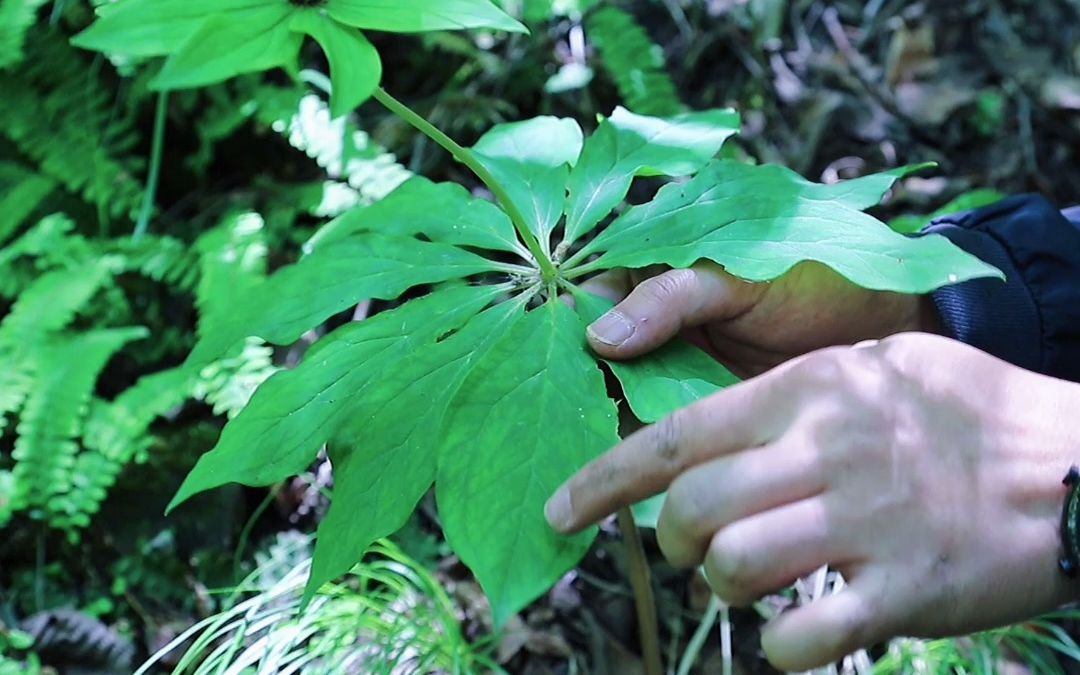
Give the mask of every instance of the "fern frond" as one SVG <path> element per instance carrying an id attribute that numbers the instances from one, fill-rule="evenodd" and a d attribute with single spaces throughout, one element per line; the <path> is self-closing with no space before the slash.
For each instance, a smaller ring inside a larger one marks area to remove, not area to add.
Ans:
<path id="1" fill-rule="evenodd" d="M 257 388 L 270 377 L 281 369 L 273 363 L 273 348 L 257 340 L 248 339 L 239 351 L 203 368 L 193 391 L 193 396 L 210 404 L 215 414 L 224 414 L 231 418 L 236 416 L 247 404 Z"/>
<path id="2" fill-rule="evenodd" d="M 0 349 L 10 349 L 17 352 L 37 345 L 50 333 L 65 327 L 71 322 L 77 313 L 111 277 L 118 263 L 114 258 L 101 258 L 76 268 L 54 270 L 43 275 L 21 294 L 10 312 L 0 323 Z"/>
<path id="3" fill-rule="evenodd" d="M 70 531 L 87 526 L 125 466 L 140 458 L 152 442 L 146 431 L 154 420 L 182 404 L 191 395 L 192 377 L 187 369 L 177 368 L 145 376 L 111 402 L 92 400 L 82 439 L 84 450 L 76 456 L 70 491 L 53 499 L 53 526 Z"/>
<path id="4" fill-rule="evenodd" d="M 137 240 L 127 238 L 110 242 L 100 250 L 103 255 L 116 255 L 121 259 L 123 271 L 134 272 L 165 285 L 176 291 L 193 293 L 198 285 L 199 275 L 199 254 L 189 245 L 172 237 L 147 235 Z"/>
<path id="5" fill-rule="evenodd" d="M 22 62 L 24 58 L 24 46 L 27 33 L 36 20 L 38 11 L 48 0 L 0 0 L 0 71 Z"/>
<path id="6" fill-rule="evenodd" d="M 113 355 L 128 342 L 145 337 L 147 332 L 143 327 L 101 330 L 47 341 L 30 350 L 28 355 L 34 364 L 35 380 L 33 388 L 23 408 L 17 429 L 18 435 L 12 455 L 16 462 L 13 472 L 17 489 L 13 500 L 15 511 L 35 507 L 35 515 L 50 521 L 67 517 L 67 503 L 59 497 L 71 490 L 78 446 L 76 441 L 82 430 L 86 409 L 100 373 Z"/>
<path id="7" fill-rule="evenodd" d="M 304 95 L 298 100 L 292 97 L 293 105 L 291 109 L 284 108 L 289 96 L 265 87 L 256 93 L 258 119 L 287 138 L 292 146 L 310 156 L 333 180 L 343 182 L 357 194 L 357 203 L 370 204 L 383 198 L 413 175 L 410 171 L 396 161 L 396 157 L 374 142 L 367 133 L 357 128 L 355 124 L 344 117 L 333 119 L 325 102 L 315 94 Z"/>
<path id="8" fill-rule="evenodd" d="M 11 351 L 0 354 L 0 436 L 2 436 L 8 424 L 8 415 L 14 413 L 21 407 L 33 384 L 33 377 L 27 360 L 16 357 L 15 352 Z"/>
<path id="9" fill-rule="evenodd" d="M 251 212 L 231 214 L 218 226 L 201 236 L 194 246 L 199 255 L 200 277 L 196 294 L 196 304 L 203 319 L 233 312 L 243 296 L 252 288 L 264 280 L 267 267 L 267 248 L 264 230 L 265 223 L 259 214 Z"/>
<path id="10" fill-rule="evenodd" d="M 602 58 L 605 68 L 609 72 L 628 108 L 640 114 L 662 116 L 678 114 L 684 109 L 671 79 L 665 68 L 665 61 L 662 49 L 652 41 L 646 32 L 630 14 L 615 7 L 607 6 L 587 16 L 586 27 Z"/>
<path id="11" fill-rule="evenodd" d="M 258 214 L 249 212 L 230 215 L 222 224 L 200 237 L 195 247 L 201 255 L 201 276 L 196 295 L 196 304 L 200 313 L 199 329 L 200 333 L 220 317 L 228 317 L 248 291 L 265 280 L 267 250 L 263 220 Z M 272 362 L 273 350 L 258 340 L 248 340 L 241 347 L 201 371 L 192 395 L 211 404 L 215 413 L 233 417 L 245 406 L 257 387 L 279 370 Z"/>
<path id="12" fill-rule="evenodd" d="M 9 162 L 0 162 L 0 245 L 14 235 L 26 219 L 36 210 L 55 187 L 55 182 L 46 177 Z"/>
<path id="13" fill-rule="evenodd" d="M 40 171 L 98 208 L 99 212 L 117 217 L 135 213 L 141 200 L 143 185 L 137 178 L 144 164 L 135 151 L 138 138 L 129 120 L 116 116 L 110 90 L 61 37 L 34 29 L 27 45 L 27 58 L 16 73 L 0 72 L 0 88 L 5 102 L 0 108 L 0 131 L 25 155 L 37 163 Z"/>
<path id="14" fill-rule="evenodd" d="M 4 527 L 10 519 L 14 512 L 15 478 L 11 471 L 0 470 L 0 528 Z"/>

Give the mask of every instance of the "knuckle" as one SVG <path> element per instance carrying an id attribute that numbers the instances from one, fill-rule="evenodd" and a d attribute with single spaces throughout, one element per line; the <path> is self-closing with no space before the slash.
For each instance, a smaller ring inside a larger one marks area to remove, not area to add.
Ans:
<path id="1" fill-rule="evenodd" d="M 684 296 L 693 283 L 696 274 L 690 269 L 677 269 L 668 271 L 658 276 L 649 278 L 640 285 L 643 294 L 648 298 L 659 303 L 667 303 Z"/>
<path id="2" fill-rule="evenodd" d="M 688 454 L 685 446 L 687 419 L 688 414 L 683 410 L 672 414 L 650 427 L 651 439 L 656 456 L 668 472 L 674 475 L 681 473 L 688 467 Z"/>
<path id="3" fill-rule="evenodd" d="M 664 504 L 665 523 L 678 532 L 691 532 L 695 530 L 703 515 L 699 506 L 699 496 L 696 488 L 692 481 L 684 474 L 670 484 Z"/>
<path id="4" fill-rule="evenodd" d="M 835 654 L 848 654 L 868 645 L 873 639 L 874 633 L 871 615 L 863 609 L 857 609 L 843 614 L 838 620 L 834 630 L 829 632 L 825 638 L 829 643 L 829 651 Z"/>
<path id="5" fill-rule="evenodd" d="M 725 529 L 717 533 L 710 544 L 706 566 L 709 581 L 716 593 L 722 598 L 732 604 L 740 604 L 752 599 L 756 569 L 755 559 L 752 552 L 737 535 L 733 535 L 731 529 Z"/>

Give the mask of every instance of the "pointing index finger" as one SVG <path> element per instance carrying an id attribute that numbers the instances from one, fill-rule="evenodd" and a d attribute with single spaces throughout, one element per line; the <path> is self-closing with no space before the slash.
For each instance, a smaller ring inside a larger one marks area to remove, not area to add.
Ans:
<path id="1" fill-rule="evenodd" d="M 773 406 L 764 405 L 770 377 L 766 375 L 734 386 L 695 403 L 627 437 L 624 441 L 577 472 L 549 499 L 545 507 L 545 517 L 555 530 L 565 533 L 577 532 L 619 509 L 664 491 L 677 476 L 689 468 L 702 462 L 763 444 L 775 436 L 777 416 Z"/>

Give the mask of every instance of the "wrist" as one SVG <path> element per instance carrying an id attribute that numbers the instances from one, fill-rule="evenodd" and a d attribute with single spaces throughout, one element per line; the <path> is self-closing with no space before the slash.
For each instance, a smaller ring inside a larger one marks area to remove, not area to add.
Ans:
<path id="1" fill-rule="evenodd" d="M 1003 416 L 998 434 L 999 442 L 1013 446 L 1015 462 L 1004 462 L 1000 475 L 1014 509 L 1034 519 L 1017 543 L 1026 548 L 1032 564 L 1031 574 L 1044 580 L 1046 594 L 1039 606 L 1039 611 L 1049 611 L 1063 604 L 1080 599 L 1080 580 L 1069 578 L 1057 566 L 1065 550 L 1061 536 L 1062 516 L 1070 489 L 1063 481 L 1071 466 L 1080 463 L 1080 435 L 1076 429 L 1076 420 L 1080 418 L 1080 386 L 1017 369 L 1012 373 L 1025 382 L 1006 382 L 1006 389 L 1012 392 L 1012 401 L 1006 403 L 1007 409 L 1016 410 L 1020 415 Z"/>

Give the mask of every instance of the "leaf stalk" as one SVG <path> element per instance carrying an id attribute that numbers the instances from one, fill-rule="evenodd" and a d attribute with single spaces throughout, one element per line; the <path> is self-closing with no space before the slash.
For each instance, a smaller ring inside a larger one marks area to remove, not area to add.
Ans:
<path id="1" fill-rule="evenodd" d="M 162 163 L 165 129 L 167 118 L 169 91 L 164 89 L 159 94 L 157 99 L 153 131 L 150 166 L 142 203 L 133 234 L 133 239 L 139 240 L 147 233 L 150 220 L 153 214 Z"/>
<path id="2" fill-rule="evenodd" d="M 524 216 L 510 198 L 508 193 L 498 182 L 488 169 L 478 160 L 475 154 L 455 141 L 420 115 L 380 87 L 376 89 L 373 96 L 378 102 L 449 152 L 456 159 L 468 167 L 491 191 L 511 220 L 520 237 L 540 268 L 542 277 L 545 282 L 552 282 L 559 277 L 558 271 L 550 259 L 544 252 L 538 240 L 528 228 Z"/>
<path id="3" fill-rule="evenodd" d="M 618 510 L 617 519 L 628 559 L 629 575 L 634 598 L 645 673 L 649 675 L 663 675 L 663 670 L 656 605 L 651 580 L 651 573 L 640 534 L 631 511 L 628 507 Z"/>

